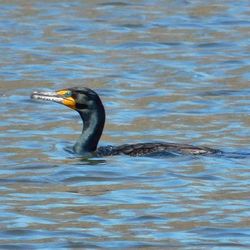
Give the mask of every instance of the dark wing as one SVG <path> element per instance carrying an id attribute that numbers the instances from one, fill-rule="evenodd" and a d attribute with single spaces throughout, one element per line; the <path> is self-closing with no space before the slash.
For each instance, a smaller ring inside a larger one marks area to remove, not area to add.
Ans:
<path id="1" fill-rule="evenodd" d="M 98 148 L 97 153 L 97 154 L 102 156 L 115 155 L 119 155 L 123 154 L 133 156 L 139 156 L 170 155 L 204 155 L 215 154 L 220 152 L 219 150 L 213 149 L 206 147 L 198 147 L 186 144 L 164 143 L 159 143 L 161 142 L 157 143 L 146 143 L 130 144 L 126 144 L 119 146 L 112 146 L 102 147 Z"/>

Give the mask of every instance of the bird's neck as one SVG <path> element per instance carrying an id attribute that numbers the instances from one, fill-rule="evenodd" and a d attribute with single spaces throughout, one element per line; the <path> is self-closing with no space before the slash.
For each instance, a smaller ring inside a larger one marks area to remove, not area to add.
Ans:
<path id="1" fill-rule="evenodd" d="M 105 113 L 104 108 L 101 107 L 101 108 L 91 113 L 87 113 L 83 114 L 81 112 L 80 115 L 83 121 L 83 128 L 81 136 L 79 138 L 74 146 L 74 151 L 81 154 L 84 153 L 94 152 L 96 150 L 97 146 L 97 145 L 102 134 L 103 129 L 105 122 Z"/>

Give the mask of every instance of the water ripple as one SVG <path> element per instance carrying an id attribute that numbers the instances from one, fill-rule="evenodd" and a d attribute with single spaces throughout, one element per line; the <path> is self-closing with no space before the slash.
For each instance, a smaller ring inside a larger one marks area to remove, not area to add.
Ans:
<path id="1" fill-rule="evenodd" d="M 229 249 L 250 249 L 249 212 L 249 126 L 250 96 L 249 81 L 249 1 L 212 2 L 179 0 L 175 1 L 138 1 L 131 3 L 124 1 L 64 1 L 31 1 L 1 2 L 0 23 L 0 138 L 1 142 L 0 183 L 0 209 L 1 213 L 0 248 L 5 249 L 101 248 L 136 249 L 141 248 L 154 249 Z M 80 85 L 90 87 L 99 93 L 106 107 L 107 121 L 100 145 L 114 145 L 144 141 L 164 141 L 204 145 L 220 149 L 227 152 L 219 157 L 194 157 L 184 156 L 160 158 L 118 156 L 103 158 L 83 158 L 75 155 L 69 150 L 81 132 L 81 123 L 77 114 L 54 103 L 32 102 L 29 97 L 32 91 L 58 89 Z"/>

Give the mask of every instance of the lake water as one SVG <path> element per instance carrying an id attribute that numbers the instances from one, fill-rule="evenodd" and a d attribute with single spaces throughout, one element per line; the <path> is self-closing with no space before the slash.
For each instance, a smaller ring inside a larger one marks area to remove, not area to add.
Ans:
<path id="1" fill-rule="evenodd" d="M 87 249 L 91 248 L 146 249 L 250 249 L 250 244 L 250 115 L 250 40 L 249 1 L 204 1 L 200 0 L 152 1 L 143 0 L 133 1 L 37 1 L 22 0 L 18 1 L 0 1 L 0 136 L 1 140 L 0 157 L 0 249 Z M 73 145 L 81 130 L 81 122 L 77 113 L 58 104 L 30 101 L 30 94 L 34 91 L 56 90 L 73 86 L 85 86 L 96 90 L 104 102 L 107 113 L 107 119 L 100 145 L 158 141 L 164 141 L 207 146 L 229 152 L 225 157 L 184 156 L 160 158 L 117 156 L 113 157 L 84 159 L 68 153 L 64 148 Z"/>

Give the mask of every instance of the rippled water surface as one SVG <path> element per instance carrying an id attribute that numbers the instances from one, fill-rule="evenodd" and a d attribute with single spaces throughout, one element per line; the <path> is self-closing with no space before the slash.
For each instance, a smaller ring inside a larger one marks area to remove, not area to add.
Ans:
<path id="1" fill-rule="evenodd" d="M 199 0 L 155 1 L 27 1 L 0 1 L 0 128 L 1 132 L 0 165 L 0 249 L 44 249 L 107 248 L 128 249 L 250 249 L 250 170 L 250 146 L 250 80 L 250 40 L 249 1 L 203 1 Z M 30 101 L 30 92 L 37 90 L 54 90 L 73 86 L 86 86 L 96 90 L 104 102 L 107 113 L 107 121 L 100 145 L 131 143 L 149 141 L 165 141 L 209 146 L 229 153 L 224 157 L 196 157 L 186 156 L 158 158 L 120 156 L 101 158 L 82 158 L 69 153 L 64 149 L 72 145 L 79 135 L 82 126 L 78 114 L 58 104 Z"/>

